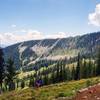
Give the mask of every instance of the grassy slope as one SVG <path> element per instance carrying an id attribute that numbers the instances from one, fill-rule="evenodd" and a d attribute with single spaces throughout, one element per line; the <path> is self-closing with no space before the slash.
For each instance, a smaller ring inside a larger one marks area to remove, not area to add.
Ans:
<path id="1" fill-rule="evenodd" d="M 7 92 L 3 94 L 0 96 L 0 100 L 51 100 L 57 97 L 61 97 L 62 96 L 66 97 L 70 97 L 75 95 L 77 90 L 81 90 L 79 89 L 84 88 L 87 86 L 87 82 L 89 82 L 86 80 L 91 80 L 91 83 L 94 84 L 100 79 L 98 78 L 93 78 L 89 79 L 83 79 L 79 81 L 64 82 L 62 83 L 52 85 L 46 86 L 39 88 L 33 89 L 35 88 L 28 88 L 20 90 L 10 91 L 12 92 Z"/>

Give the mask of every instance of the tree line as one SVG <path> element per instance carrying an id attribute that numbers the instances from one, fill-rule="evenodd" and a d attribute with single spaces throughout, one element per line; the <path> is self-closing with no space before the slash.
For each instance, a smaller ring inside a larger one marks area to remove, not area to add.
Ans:
<path id="1" fill-rule="evenodd" d="M 5 90 L 10 90 L 8 91 L 14 90 L 14 89 L 19 87 L 19 82 L 21 88 L 24 88 L 25 86 L 26 81 L 28 81 L 28 82 L 27 86 L 32 87 L 39 87 L 45 85 L 53 84 L 61 82 L 75 80 L 79 80 L 83 78 L 86 78 L 98 76 L 100 75 L 100 48 L 98 54 L 98 55 L 95 61 L 90 58 L 87 60 L 84 58 L 82 58 L 80 52 L 78 55 L 76 59 L 76 64 L 72 63 L 71 66 L 68 64 L 66 64 L 66 59 L 59 59 L 61 60 L 55 62 L 50 62 L 48 63 L 46 60 L 45 63 L 41 66 L 43 66 L 42 70 L 39 70 L 36 65 L 34 68 L 35 73 L 26 77 L 25 79 L 19 80 L 16 75 L 17 75 L 15 68 L 13 59 L 10 57 L 5 63 L 4 58 L 4 56 L 2 48 L 0 48 L 0 84 L 1 90 L 3 90 L 3 86 L 5 86 Z M 52 65 L 52 67 L 49 67 L 49 64 Z M 39 63 L 37 64 L 39 68 Z"/>

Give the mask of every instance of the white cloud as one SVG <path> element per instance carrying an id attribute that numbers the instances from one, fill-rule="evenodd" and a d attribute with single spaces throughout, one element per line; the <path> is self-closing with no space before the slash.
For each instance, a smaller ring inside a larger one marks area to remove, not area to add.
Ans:
<path id="1" fill-rule="evenodd" d="M 37 31 L 30 31 L 24 34 L 8 33 L 4 33 L 0 34 L 0 39 L 2 44 L 10 45 L 16 43 L 24 41 L 32 40 L 37 39 L 42 39 L 43 38 L 42 33 L 41 33 Z"/>
<path id="2" fill-rule="evenodd" d="M 14 24 L 12 24 L 11 27 L 14 28 L 17 26 Z"/>
<path id="3" fill-rule="evenodd" d="M 55 38 L 53 39 L 58 38 L 63 38 L 67 37 L 67 34 L 63 32 L 57 32 L 59 33 L 48 35 L 47 34 L 46 38 Z"/>
<path id="4" fill-rule="evenodd" d="M 15 33 L 26 33 L 28 31 L 24 29 L 20 29 L 22 30 L 17 30 L 13 32 Z"/>
<path id="5" fill-rule="evenodd" d="M 22 30 L 19 32 L 18 30 L 19 33 L 22 32 L 26 32 L 24 34 L 18 34 L 17 32 L 13 33 L 8 32 L 6 33 L 1 33 L 0 36 L 1 43 L 5 45 L 9 45 L 20 42 L 25 41 L 31 40 L 35 40 L 49 38 L 64 38 L 68 36 L 66 34 L 62 32 L 57 32 L 59 33 L 49 35 L 45 35 L 41 32 L 34 30 L 30 30 L 32 29 L 28 30 Z"/>
<path id="6" fill-rule="evenodd" d="M 100 4 L 97 4 L 95 10 L 95 12 L 89 14 L 88 18 L 89 20 L 89 24 L 91 24 L 95 26 L 99 26 L 100 28 Z"/>

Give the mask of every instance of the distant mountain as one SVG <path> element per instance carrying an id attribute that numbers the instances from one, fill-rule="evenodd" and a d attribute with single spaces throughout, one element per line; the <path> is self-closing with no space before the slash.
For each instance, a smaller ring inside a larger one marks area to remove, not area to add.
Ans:
<path id="1" fill-rule="evenodd" d="M 97 46 L 100 46 L 100 32 L 95 32 L 97 33 L 85 34 L 87 35 L 73 37 L 58 39 L 49 39 L 39 40 L 35 40 L 24 42 L 9 46 L 5 48 L 4 47 L 5 59 L 8 59 L 8 57 L 12 57 L 14 59 L 16 67 L 19 68 L 20 68 L 20 64 L 22 64 L 22 66 L 29 66 L 42 59 L 50 59 L 55 60 L 66 57 L 67 58 L 78 56 L 77 55 L 79 51 L 80 53 L 85 55 L 86 54 L 93 53 L 91 54 L 95 53 Z"/>

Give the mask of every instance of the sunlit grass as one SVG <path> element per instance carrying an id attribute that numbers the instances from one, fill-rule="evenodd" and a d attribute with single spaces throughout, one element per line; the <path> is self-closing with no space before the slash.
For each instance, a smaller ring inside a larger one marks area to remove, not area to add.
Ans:
<path id="1" fill-rule="evenodd" d="M 55 98 L 58 98 L 63 96 L 64 97 L 71 97 L 75 95 L 77 91 L 83 88 L 87 87 L 87 81 L 90 80 L 91 84 L 92 85 L 98 83 L 100 81 L 99 77 L 95 77 L 97 78 L 84 79 L 77 81 L 64 82 L 50 85 L 38 88 L 26 88 L 19 90 L 19 89 L 14 91 L 5 93 L 0 96 L 0 100 L 7 100 L 8 97 L 9 99 L 10 100 L 51 100 Z"/>

